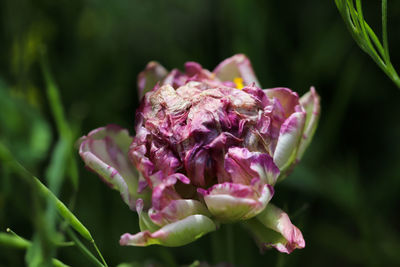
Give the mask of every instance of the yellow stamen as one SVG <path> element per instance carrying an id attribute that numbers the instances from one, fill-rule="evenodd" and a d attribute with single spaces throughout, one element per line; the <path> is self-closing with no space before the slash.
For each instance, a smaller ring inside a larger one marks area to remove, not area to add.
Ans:
<path id="1" fill-rule="evenodd" d="M 244 80 L 240 77 L 235 77 L 233 80 L 233 81 L 236 85 L 236 88 L 241 90 L 244 86 L 243 81 Z"/>

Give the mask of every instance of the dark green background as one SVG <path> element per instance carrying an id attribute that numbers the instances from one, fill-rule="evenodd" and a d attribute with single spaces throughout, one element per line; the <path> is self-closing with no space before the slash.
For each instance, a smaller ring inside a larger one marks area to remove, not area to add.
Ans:
<path id="1" fill-rule="evenodd" d="M 244 53 L 251 59 L 255 71 L 264 88 L 281 86 L 290 87 L 301 95 L 314 85 L 321 97 L 322 114 L 315 137 L 303 160 L 288 179 L 277 186 L 273 202 L 285 209 L 302 232 L 306 241 L 306 247 L 287 256 L 270 249 L 262 254 L 248 234 L 238 225 L 234 225 L 234 259 L 237 266 L 389 266 L 400 265 L 400 120 L 400 91 L 353 41 L 332 1 L 309 0 L 297 1 L 182 0 L 178 1 L 152 0 L 115 0 L 55 1 L 1 0 L 0 5 L 0 139 L 29 170 L 39 177 L 43 177 L 58 136 L 45 91 L 45 84 L 39 61 L 44 50 L 55 80 L 58 85 L 68 120 L 81 136 L 93 129 L 113 122 L 127 128 L 133 133 L 134 113 L 138 103 L 136 92 L 136 77 L 149 60 L 157 60 L 167 68 L 182 68 L 185 61 L 196 61 L 211 70 L 222 60 L 236 53 Z M 195 260 L 207 261 L 211 264 L 228 261 L 227 226 L 185 247 L 171 249 L 155 246 L 147 248 L 120 247 L 118 241 L 121 233 L 138 231 L 137 217 L 121 200 L 118 193 L 110 190 L 96 176 L 83 168 L 83 163 L 79 160 L 80 184 L 74 212 L 93 234 L 110 266 L 125 262 L 158 262 L 162 265 L 189 264 Z M 35 232 L 32 222 L 35 212 L 32 206 L 29 186 L 0 164 L 0 231 L 8 227 L 28 239 Z M 389 1 L 389 39 L 393 66 L 400 71 L 400 1 Z M 73 266 L 90 266 L 90 262 L 74 248 L 58 249 L 57 258 Z M 0 247 L 0 266 L 19 266 L 24 264 L 24 252 Z M 380 1 L 366 1 L 364 9 L 366 19 L 380 36 Z M 66 178 L 60 196 L 66 202 L 72 191 L 70 181 Z"/>

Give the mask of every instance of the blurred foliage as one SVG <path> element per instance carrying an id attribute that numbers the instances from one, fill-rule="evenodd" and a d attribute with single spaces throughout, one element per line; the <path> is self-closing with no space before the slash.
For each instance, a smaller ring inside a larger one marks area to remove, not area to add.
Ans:
<path id="1" fill-rule="evenodd" d="M 400 113 L 400 93 L 392 83 L 357 46 L 349 34 L 333 1 L 192 0 L 108 1 L 104 0 L 60 1 L 2 0 L 0 6 L 0 140 L 21 164 L 38 177 L 64 202 L 90 231 L 110 266 L 196 266 L 196 261 L 211 265 L 230 261 L 238 266 L 274 265 L 279 266 L 400 266 L 400 196 L 400 124 L 396 118 Z M 145 248 L 119 247 L 118 242 L 121 233 L 138 231 L 137 216 L 124 205 L 118 193 L 111 191 L 93 174 L 84 169 L 82 162 L 76 160 L 77 151 L 72 147 L 75 140 L 92 129 L 110 123 L 119 124 L 133 132 L 134 111 L 138 105 L 136 93 L 136 77 L 149 60 L 157 60 L 168 68 L 181 67 L 185 61 L 193 60 L 210 69 L 234 53 L 244 53 L 249 56 L 260 82 L 266 87 L 287 86 L 302 94 L 313 84 L 322 98 L 322 117 L 314 139 L 303 160 L 288 179 L 277 186 L 273 202 L 285 209 L 302 231 L 306 241 L 306 248 L 287 256 L 271 250 L 260 253 L 251 237 L 240 226 L 222 226 L 220 230 L 184 247 L 176 248 L 153 247 Z M 35 259 L 46 259 L 53 265 L 55 258 L 70 266 L 93 266 L 90 256 L 84 257 L 77 246 L 54 246 L 72 238 L 62 216 L 58 216 L 55 206 L 44 199 L 28 179 L 18 179 L 20 175 L 2 161 L 0 165 L 0 231 L 4 232 L 8 226 L 35 245 L 15 245 L 28 247 L 27 261 L 33 266 Z M 392 65 L 400 67 L 400 36 L 397 29 L 400 24 L 400 1 L 391 1 L 388 6 L 388 31 Z M 0 266 L 25 266 L 25 249 L 8 246 L 0 248 Z M 380 1 L 363 1 L 363 16 L 373 29 L 381 29 Z M 10 244 L 10 235 L 0 232 L 0 245 Z M 96 255 L 90 244 L 82 239 L 83 246 Z"/>

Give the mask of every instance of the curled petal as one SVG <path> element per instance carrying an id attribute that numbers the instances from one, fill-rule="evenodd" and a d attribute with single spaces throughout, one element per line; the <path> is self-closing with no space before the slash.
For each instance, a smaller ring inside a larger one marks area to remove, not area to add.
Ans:
<path id="1" fill-rule="evenodd" d="M 299 105 L 299 98 L 297 93 L 292 91 L 288 88 L 285 88 L 281 87 L 279 88 L 275 88 L 263 90 L 266 95 L 271 99 L 277 99 L 279 102 L 281 107 L 283 108 L 284 114 L 286 118 L 290 116 L 294 111 L 295 113 L 296 106 Z"/>
<path id="2" fill-rule="evenodd" d="M 140 72 L 138 76 L 138 88 L 139 100 L 143 97 L 145 93 L 153 89 L 155 85 L 163 79 L 167 74 L 168 73 L 166 69 L 161 65 L 158 62 L 152 61 L 147 64 L 147 65 L 144 71 Z"/>
<path id="3" fill-rule="evenodd" d="M 222 81 L 234 81 L 235 78 L 242 78 L 245 86 L 254 83 L 257 87 L 261 87 L 255 75 L 249 59 L 243 54 L 237 54 L 223 61 L 214 69 L 213 73 Z"/>
<path id="4" fill-rule="evenodd" d="M 302 112 L 295 112 L 282 124 L 273 158 L 275 163 L 281 171 L 288 167 L 294 162 L 297 150 L 304 127 L 305 117 L 305 112 L 301 111 Z"/>
<path id="5" fill-rule="evenodd" d="M 256 215 L 262 211 L 273 196 L 274 191 L 271 185 L 261 185 L 256 178 L 253 182 L 254 186 L 248 186 L 240 184 L 225 183 L 214 185 L 211 189 L 207 190 L 198 189 L 198 192 L 203 195 L 205 201 L 208 209 L 220 222 L 231 222 L 248 219 Z"/>
<path id="6" fill-rule="evenodd" d="M 301 141 L 298 149 L 297 156 L 297 160 L 300 160 L 304 152 L 308 146 L 311 141 L 314 134 L 317 126 L 320 113 L 320 98 L 316 92 L 314 87 L 311 87 L 310 91 L 300 98 L 300 102 L 306 112 L 306 116 L 305 125 Z"/>
<path id="7" fill-rule="evenodd" d="M 273 161 L 273 159 L 266 153 L 254 152 L 250 152 L 247 148 L 231 147 L 228 152 L 225 158 L 225 167 L 226 171 L 230 174 L 234 183 L 249 184 L 252 179 L 257 177 L 258 178 L 265 183 L 272 185 L 274 185 L 278 176 L 280 172 L 278 168 Z"/>
<path id="8" fill-rule="evenodd" d="M 176 184 L 178 178 L 183 180 L 186 181 L 187 177 L 182 174 L 177 174 L 179 173 L 172 175 L 165 178 L 163 182 L 160 183 L 160 184 L 153 188 L 152 197 L 152 207 L 157 210 L 161 210 L 171 203 L 171 201 L 176 200 L 181 198 L 179 194 L 175 191 L 174 185 Z M 180 177 L 184 176 L 186 179 Z"/>
<path id="9" fill-rule="evenodd" d="M 149 230 L 149 231 L 153 232 L 161 228 L 152 221 L 147 213 L 148 212 L 143 212 L 143 201 L 142 199 L 138 199 L 136 202 L 136 210 L 138 214 L 139 218 L 139 226 L 141 231 Z"/>
<path id="10" fill-rule="evenodd" d="M 207 70 L 202 68 L 202 67 L 199 63 L 195 62 L 186 62 L 185 65 L 185 73 L 189 78 L 190 76 L 189 80 L 193 80 L 197 81 L 206 80 L 212 79 L 212 73 L 211 73 Z"/>
<path id="11" fill-rule="evenodd" d="M 162 82 L 162 85 L 167 85 L 167 84 L 173 87 L 173 88 L 177 88 L 186 84 L 187 82 L 189 77 L 186 75 L 182 73 L 177 69 L 173 69 L 164 79 Z"/>
<path id="12" fill-rule="evenodd" d="M 167 225 L 152 233 L 149 231 L 140 232 L 134 235 L 128 234 L 121 235 L 120 244 L 124 246 L 128 245 L 133 246 L 146 246 L 156 244 L 172 247 L 183 246 L 196 240 L 205 234 L 216 230 L 216 225 L 211 219 L 203 215 L 192 215 L 183 219 Z"/>
<path id="13" fill-rule="evenodd" d="M 139 178 L 141 183 L 139 187 L 139 190 L 147 186 L 153 187 L 151 186 L 153 185 L 148 183 L 149 178 L 155 170 L 155 166 L 147 156 L 147 150 L 146 141 L 150 135 L 149 131 L 143 127 L 139 125 L 136 129 L 136 135 L 131 144 L 129 149 L 128 156 L 130 160 L 136 167 L 138 171 L 143 175 Z"/>
<path id="14" fill-rule="evenodd" d="M 154 142 L 151 145 L 149 153 L 150 154 L 150 158 L 157 169 L 161 170 L 161 171 L 165 177 L 173 173 L 175 173 L 175 170 L 179 167 L 181 163 L 180 162 L 175 156 L 173 152 L 166 146 L 160 146 Z"/>
<path id="15" fill-rule="evenodd" d="M 114 125 L 107 125 L 109 126 L 99 128 L 92 131 L 86 136 L 82 137 L 80 140 L 80 146 L 79 153 L 88 168 L 89 168 L 95 172 L 112 188 L 120 191 L 122 198 L 129 206 L 133 211 L 135 208 L 135 203 L 137 198 L 142 198 L 146 201 L 148 201 L 148 192 L 144 191 L 139 194 L 138 191 L 138 175 L 128 159 L 128 152 L 129 146 L 132 140 L 127 130 Z"/>
<path id="16" fill-rule="evenodd" d="M 184 161 L 188 176 L 191 177 L 191 180 L 194 185 L 199 186 L 205 186 L 206 182 L 205 177 L 206 168 L 206 164 L 209 158 L 209 153 L 204 149 L 198 148 L 201 146 L 196 146 L 188 152 Z"/>
<path id="17" fill-rule="evenodd" d="M 299 248 L 300 249 L 305 247 L 305 242 L 302 235 L 301 231 L 295 226 L 291 222 L 288 215 L 283 211 L 277 207 L 271 204 L 269 204 L 264 211 L 257 216 L 256 220 L 273 232 L 266 230 L 259 229 L 260 226 L 257 226 L 257 223 L 253 223 L 254 229 L 259 234 L 258 238 L 266 247 L 270 246 L 274 247 L 278 250 L 289 254 L 295 249 Z"/>
<path id="18" fill-rule="evenodd" d="M 191 215 L 200 214 L 210 217 L 210 214 L 204 204 L 197 200 L 187 199 L 179 199 L 177 200 L 173 200 L 165 207 L 162 210 L 158 211 L 154 209 L 149 209 L 149 215 L 152 221 L 158 225 L 163 226 L 169 224 L 187 217 Z"/>

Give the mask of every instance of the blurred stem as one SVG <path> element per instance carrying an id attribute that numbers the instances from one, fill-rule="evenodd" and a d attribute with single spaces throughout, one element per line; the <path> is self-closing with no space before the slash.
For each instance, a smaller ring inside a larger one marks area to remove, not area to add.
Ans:
<path id="1" fill-rule="evenodd" d="M 78 174 L 76 160 L 72 148 L 76 137 L 66 118 L 59 91 L 59 89 L 55 82 L 50 70 L 45 49 L 44 47 L 41 52 L 40 63 L 46 85 L 46 91 L 49 104 L 60 138 L 54 151 L 54 157 L 56 156 L 57 152 L 60 153 L 58 161 L 52 157 L 52 161 L 48 169 L 48 179 L 50 189 L 58 196 L 58 189 L 61 185 L 66 171 L 68 172 L 70 179 L 75 191 L 77 191 L 78 185 Z M 60 167 L 68 166 L 67 170 L 58 171 L 54 172 L 53 170 L 58 168 L 52 166 L 58 164 Z M 64 153 L 57 151 L 61 146 L 66 146 Z"/>
<path id="2" fill-rule="evenodd" d="M 0 142 L 0 160 L 10 166 L 12 170 L 19 174 L 24 180 L 30 184 L 33 189 L 37 191 L 38 194 L 52 203 L 58 212 L 69 224 L 73 228 L 79 233 L 86 239 L 91 242 L 102 260 L 104 264 L 103 266 L 107 266 L 107 265 L 103 257 L 96 244 L 89 231 L 77 218 L 46 186 L 42 184 L 40 180 L 31 174 L 18 162 L 14 158 L 8 149 Z M 67 231 L 72 232 L 68 227 Z"/>
<path id="3" fill-rule="evenodd" d="M 197 260 L 196 259 L 193 263 L 188 266 L 189 267 L 196 267 L 200 266 L 200 262 Z"/>
<path id="4" fill-rule="evenodd" d="M 27 249 L 31 244 L 31 242 L 19 236 L 14 233 L 6 233 L 0 232 L 0 245 L 7 246 L 19 249 Z M 7 232 L 9 232 L 9 229 L 7 229 Z"/>
<path id="5" fill-rule="evenodd" d="M 46 85 L 46 90 L 49 103 L 59 134 L 63 137 L 69 138 L 71 133 L 70 129 L 66 120 L 58 88 L 55 83 L 49 69 L 45 49 L 43 48 L 40 59 L 41 68 L 45 79 Z"/>
<path id="6" fill-rule="evenodd" d="M 16 238 L 17 238 L 23 242 L 27 242 L 29 246 L 30 245 L 30 241 L 29 241 L 17 234 L 9 228 L 6 229 L 7 234 Z M 59 247 L 68 247 L 76 245 L 72 242 L 71 241 L 69 242 L 60 242 L 56 244 L 55 245 Z M 0 233 L 1 235 L 1 231 Z"/>
<path id="7" fill-rule="evenodd" d="M 227 224 L 226 227 L 226 233 L 227 251 L 227 257 L 229 261 L 233 266 L 235 265 L 234 248 L 234 232 L 233 225 L 231 224 Z"/>
<path id="8" fill-rule="evenodd" d="M 158 249 L 158 253 L 163 263 L 167 266 L 173 267 L 177 267 L 179 266 L 176 261 L 173 255 L 169 249 L 165 247 L 160 246 Z"/>
<path id="9" fill-rule="evenodd" d="M 0 232 L 0 245 L 18 249 L 28 249 L 32 244 L 31 242 L 17 235 L 9 229 L 6 231 L 11 233 L 6 233 Z M 58 266 L 63 267 L 68 266 L 57 259 L 53 258 L 51 260 L 53 266 Z M 68 245 L 74 245 L 74 243 L 72 242 L 66 242 L 62 244 L 63 246 L 68 243 Z"/>
<path id="10" fill-rule="evenodd" d="M 77 186 L 77 171 L 76 162 L 70 159 L 74 157 L 72 148 L 74 139 L 71 128 L 70 128 L 66 119 L 65 114 L 60 95 L 59 90 L 53 78 L 49 69 L 45 49 L 42 49 L 40 59 L 41 68 L 42 70 L 46 85 L 46 91 L 50 109 L 54 118 L 57 130 L 59 135 L 59 139 L 56 144 L 53 151 L 49 166 L 47 168 L 45 177 L 48 183 L 49 190 L 36 179 L 38 188 L 47 196 L 46 217 L 47 231 L 49 235 L 54 236 L 56 232 L 56 210 L 65 215 L 64 217 L 70 224 L 80 222 L 73 216 L 69 216 L 72 214 L 61 201 L 58 200 L 56 196 L 58 196 L 67 170 L 73 170 L 68 173 L 72 173 L 71 179 L 74 189 L 73 196 L 76 192 Z M 91 237 L 88 231 L 84 228 L 82 224 L 78 223 L 76 228 L 80 229 L 87 238 Z M 51 248 L 55 254 L 56 247 Z"/>
<path id="11" fill-rule="evenodd" d="M 57 259 L 54 259 L 53 257 L 52 262 L 52 263 L 54 267 L 70 267 L 70 266 L 63 263 Z"/>
<path id="12" fill-rule="evenodd" d="M 224 260 L 224 257 L 222 249 L 223 249 L 223 244 L 220 240 L 224 237 L 223 236 L 221 231 L 215 231 L 217 232 L 213 232 L 210 236 L 211 240 L 212 258 L 213 256 L 213 264 L 216 265 Z"/>

